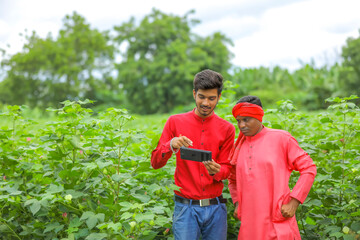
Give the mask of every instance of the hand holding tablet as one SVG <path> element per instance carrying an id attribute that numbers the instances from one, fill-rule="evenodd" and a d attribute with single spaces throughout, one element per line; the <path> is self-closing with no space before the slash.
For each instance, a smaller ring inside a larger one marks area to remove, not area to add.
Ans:
<path id="1" fill-rule="evenodd" d="M 187 160 L 198 161 L 196 162 L 212 161 L 212 155 L 211 151 L 209 151 L 198 149 L 189 148 L 185 147 L 181 147 L 180 150 L 180 155 L 181 159 Z"/>

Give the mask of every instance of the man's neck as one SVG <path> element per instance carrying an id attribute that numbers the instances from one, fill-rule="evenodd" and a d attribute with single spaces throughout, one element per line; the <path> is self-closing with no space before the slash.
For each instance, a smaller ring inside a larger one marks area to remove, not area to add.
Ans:
<path id="1" fill-rule="evenodd" d="M 207 115 L 205 116 L 201 114 L 200 113 L 196 107 L 195 109 L 195 114 L 200 117 L 200 118 L 205 119 L 213 115 L 214 113 L 214 111 L 213 111 Z"/>
<path id="2" fill-rule="evenodd" d="M 255 136 L 259 133 L 261 132 L 264 127 L 265 126 L 261 125 L 258 130 L 253 136 Z"/>

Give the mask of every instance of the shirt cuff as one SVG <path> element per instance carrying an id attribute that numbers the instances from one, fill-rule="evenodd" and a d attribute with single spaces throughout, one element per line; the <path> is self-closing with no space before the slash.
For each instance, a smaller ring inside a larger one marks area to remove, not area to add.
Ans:
<path id="1" fill-rule="evenodd" d="M 164 148 L 166 151 L 166 153 L 171 152 L 172 152 L 170 145 L 171 140 L 169 141 L 164 144 Z"/>
<path id="2" fill-rule="evenodd" d="M 223 179 L 221 177 L 221 169 L 219 172 L 213 175 L 212 176 L 214 180 L 218 181 L 222 181 Z"/>
<path id="3" fill-rule="evenodd" d="M 295 199 L 299 201 L 301 205 L 302 204 L 304 204 L 302 203 L 306 200 L 304 199 L 302 200 L 301 198 L 300 200 L 298 196 L 294 196 L 295 194 L 290 193 L 290 197 Z"/>

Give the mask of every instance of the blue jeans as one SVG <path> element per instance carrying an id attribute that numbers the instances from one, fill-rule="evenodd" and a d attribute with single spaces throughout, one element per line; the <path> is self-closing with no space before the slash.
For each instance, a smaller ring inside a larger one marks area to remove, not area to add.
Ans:
<path id="1" fill-rule="evenodd" d="M 180 203 L 175 201 L 175 207 L 173 215 L 173 227 L 172 225 L 175 240 L 198 240 L 201 234 L 203 240 L 226 240 L 227 236 L 227 211 L 225 203 L 220 203 L 216 205 L 211 205 L 203 207 L 199 205 L 186 204 Z"/>

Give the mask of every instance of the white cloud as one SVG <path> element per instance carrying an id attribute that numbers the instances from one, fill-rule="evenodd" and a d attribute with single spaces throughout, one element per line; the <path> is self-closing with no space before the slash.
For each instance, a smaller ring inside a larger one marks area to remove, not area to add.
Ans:
<path id="1" fill-rule="evenodd" d="M 9 34 L 10 30 L 10 28 L 8 24 L 4 21 L 0 20 L 0 39 L 3 38 Z"/>
<path id="2" fill-rule="evenodd" d="M 340 31 L 340 33 L 333 31 L 329 32 L 329 27 L 337 25 L 351 21 L 360 23 L 360 16 L 353 11 L 354 6 L 350 4 L 355 1 L 344 1 L 345 7 L 338 2 L 332 1 L 315 0 L 311 1 L 300 2 L 278 8 L 268 9 L 265 13 L 259 20 L 260 29 L 255 34 L 242 38 L 238 38 L 235 42 L 235 53 L 236 57 L 233 62 L 245 67 L 253 67 L 261 65 L 268 66 L 281 65 L 288 68 L 294 69 L 301 66 L 298 59 L 308 62 L 313 58 L 323 62 L 318 65 L 326 64 L 325 60 L 332 62 L 332 59 L 325 59 L 324 56 L 331 57 L 336 50 L 338 51 L 348 37 L 356 35 L 356 28 L 353 28 L 348 31 Z"/>
<path id="3" fill-rule="evenodd" d="M 212 33 L 218 31 L 225 33 L 228 37 L 232 39 L 236 39 L 242 37 L 247 36 L 259 30 L 260 27 L 259 22 L 256 18 L 249 16 L 239 18 L 239 17 L 233 15 L 229 15 L 222 18 L 218 20 L 216 20 L 205 22 L 193 29 L 197 32 L 197 33 L 204 36 Z"/>
<path id="4" fill-rule="evenodd" d="M 107 30 L 128 20 L 133 16 L 139 21 L 146 15 L 150 13 L 152 8 L 156 8 L 165 13 L 178 15 L 182 16 L 193 8 L 197 12 L 189 17 L 201 20 L 200 24 L 194 27 L 193 31 L 204 36 L 220 31 L 233 40 L 235 46 L 230 48 L 235 55 L 233 64 L 243 67 L 273 66 L 278 65 L 291 69 L 300 68 L 299 59 L 307 63 L 313 58 L 319 61 L 319 65 L 333 61 L 337 56 L 336 52 L 340 52 L 348 37 L 359 37 L 360 15 L 358 11 L 360 4 L 358 0 L 254 0 L 224 0 L 220 1 L 190 0 L 177 1 L 157 0 L 135 0 L 131 1 L 117 0 L 102 0 L 101 2 L 93 0 L 65 0 L 59 1 L 29 0 L 0 1 L 0 47 L 4 48 L 8 43 L 12 46 L 9 52 L 14 53 L 20 50 L 24 42 L 18 34 L 26 29 L 30 32 L 34 29 L 40 37 L 45 37 L 50 31 L 55 37 L 62 25 L 62 20 L 66 14 L 71 14 L 74 10 L 84 17 L 92 26 L 102 30 Z"/>

